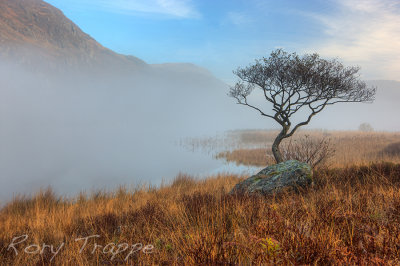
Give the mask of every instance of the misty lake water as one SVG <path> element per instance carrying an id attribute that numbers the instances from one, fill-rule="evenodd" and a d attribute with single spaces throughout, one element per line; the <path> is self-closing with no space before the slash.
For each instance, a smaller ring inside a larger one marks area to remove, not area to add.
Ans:
<path id="1" fill-rule="evenodd" d="M 13 79 L 0 89 L 0 201 L 4 203 L 17 195 L 31 195 L 50 186 L 58 195 L 72 197 L 83 191 L 89 194 L 97 190 L 112 191 L 124 185 L 128 188 L 143 184 L 160 185 L 163 181 L 169 184 L 180 172 L 201 178 L 219 173 L 241 173 L 250 169 L 232 164 L 227 164 L 222 160 L 215 160 L 211 154 L 200 151 L 190 151 L 175 143 L 185 137 L 208 135 L 244 126 L 238 121 L 248 121 L 233 111 L 241 112 L 226 95 L 225 90 L 218 90 L 220 84 L 209 86 L 201 82 L 194 84 L 189 76 L 184 83 L 178 74 L 166 85 L 164 76 L 155 81 L 137 76 L 126 78 L 110 76 L 101 81 L 84 77 L 76 80 L 67 76 L 60 80 L 34 77 L 21 79 L 17 71 L 12 71 Z M 213 91 L 221 91 L 221 97 L 214 96 Z M 179 95 L 176 100 L 171 95 Z M 214 154 L 220 150 L 213 149 Z M 190 85 L 192 90 L 185 89 Z M 157 97 L 153 96 L 157 90 Z"/>
<path id="2" fill-rule="evenodd" d="M 188 174 L 196 178 L 202 178 L 223 173 L 243 174 L 247 175 L 255 173 L 259 168 L 228 163 L 221 159 L 215 159 L 213 153 L 196 150 L 192 151 L 171 142 L 167 142 L 162 145 L 150 145 L 144 153 L 142 149 L 129 149 L 121 153 L 107 153 L 103 155 L 90 153 L 80 157 L 78 161 L 70 161 L 69 165 L 58 163 L 62 161 L 59 157 L 52 161 L 47 158 L 47 165 L 42 165 L 41 169 L 34 167 L 28 171 L 20 171 L 21 169 L 14 169 L 13 178 L 8 180 L 3 179 L 0 189 L 1 203 L 7 202 L 17 195 L 31 195 L 50 186 L 57 195 L 73 197 L 83 191 L 89 194 L 99 190 L 112 191 L 123 185 L 128 188 L 140 185 L 149 185 L 157 186 L 163 183 L 169 184 L 179 173 Z M 46 157 L 46 150 L 40 157 Z M 29 167 L 29 163 L 19 168 Z M 69 161 L 66 157 L 63 161 Z"/>

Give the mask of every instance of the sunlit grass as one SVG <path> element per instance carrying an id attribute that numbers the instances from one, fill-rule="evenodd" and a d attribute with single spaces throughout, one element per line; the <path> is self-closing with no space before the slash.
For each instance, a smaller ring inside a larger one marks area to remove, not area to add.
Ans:
<path id="1" fill-rule="evenodd" d="M 400 165 L 397 157 L 397 145 L 391 145 L 399 141 L 399 134 L 394 133 L 314 132 L 300 132 L 318 136 L 330 134 L 337 153 L 330 161 L 330 167 L 315 168 L 313 186 L 298 193 L 289 193 L 267 197 L 228 194 L 235 184 L 247 177 L 227 174 L 198 179 L 184 174 L 179 175 L 170 183 L 155 187 L 145 185 L 130 189 L 122 187 L 112 192 L 99 191 L 91 193 L 83 193 L 72 199 L 59 197 L 49 189 L 40 191 L 33 197 L 18 196 L 0 210 L 0 265 L 70 265 L 203 264 L 294 264 L 299 265 L 310 264 L 333 265 L 354 264 L 377 265 L 400 265 Z M 240 151 L 238 156 L 253 163 L 259 159 L 259 165 L 265 165 L 265 150 Z M 274 132 L 256 132 L 257 137 L 252 139 L 250 131 L 239 137 L 241 143 L 263 144 L 267 133 L 273 140 Z M 19 253 L 9 246 L 15 238 L 26 235 L 27 240 L 14 246 Z M 91 237 L 83 249 L 84 237 Z"/>
<path id="2" fill-rule="evenodd" d="M 70 200 L 59 198 L 49 190 L 41 192 L 31 199 L 18 198 L 8 204 L 0 211 L 0 257 L 3 264 L 36 265 L 48 264 L 53 256 L 48 250 L 41 254 L 27 254 L 22 250 L 30 244 L 65 245 L 52 261 L 56 264 L 90 265 L 95 264 L 209 264 L 223 263 L 256 264 L 313 264 L 355 264 L 362 263 L 400 264 L 400 165 L 385 163 L 359 167 L 352 167 L 341 169 L 321 169 L 315 172 L 315 181 L 313 187 L 301 193 L 267 197 L 228 195 L 229 190 L 243 177 L 231 175 L 222 175 L 200 180 L 181 174 L 169 185 L 158 188 L 144 187 L 129 191 L 123 188 L 111 193 L 95 193 Z M 128 251 L 113 256 L 99 248 L 92 254 L 95 241 L 99 245 L 128 243 L 132 245 L 138 243 L 155 246 L 151 254 L 138 251 L 126 258 Z M 13 237 L 28 234 L 29 240 L 17 246 L 19 254 L 7 249 Z M 82 242 L 74 239 L 96 235 L 101 236 L 90 240 L 86 249 L 81 253 Z"/>

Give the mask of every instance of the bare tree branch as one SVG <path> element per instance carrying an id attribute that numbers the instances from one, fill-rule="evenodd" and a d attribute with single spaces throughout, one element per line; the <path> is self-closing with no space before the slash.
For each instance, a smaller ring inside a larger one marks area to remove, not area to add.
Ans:
<path id="1" fill-rule="evenodd" d="M 373 101 L 377 88 L 367 86 L 365 82 L 359 80 L 359 73 L 360 68 L 356 66 L 346 67 L 336 59 L 330 60 L 323 59 L 317 54 L 307 54 L 299 57 L 296 53 L 290 54 L 278 48 L 267 58 L 257 59 L 255 64 L 243 68 L 239 68 L 233 73 L 240 79 L 230 90 L 229 95 L 237 100 L 238 104 L 244 105 L 258 111 L 261 115 L 274 119 L 282 126 L 282 130 L 277 137 L 273 146 L 273 152 L 277 162 L 282 161 L 279 145 L 283 138 L 291 137 L 299 127 L 307 125 L 315 115 L 322 111 L 326 106 L 346 102 L 365 102 L 369 103 Z M 254 89 L 261 89 L 266 101 L 272 104 L 271 111 L 274 115 L 268 114 L 249 102 L 247 98 Z M 306 120 L 297 124 L 291 129 L 291 116 L 307 106 L 310 112 Z"/>

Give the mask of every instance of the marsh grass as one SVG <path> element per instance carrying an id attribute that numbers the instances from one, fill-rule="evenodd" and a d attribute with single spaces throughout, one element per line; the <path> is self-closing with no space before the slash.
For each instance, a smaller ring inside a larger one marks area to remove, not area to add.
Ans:
<path id="1" fill-rule="evenodd" d="M 181 174 L 172 182 L 157 188 L 146 186 L 131 190 L 122 187 L 114 192 L 82 194 L 75 199 L 58 198 L 51 190 L 45 190 L 30 198 L 16 198 L 0 210 L 0 259 L 3 265 L 74 265 L 199 264 L 320 264 L 324 265 L 355 264 L 398 265 L 400 261 L 400 165 L 391 163 L 378 163 L 368 165 L 315 170 L 313 187 L 296 194 L 275 195 L 270 197 L 229 195 L 231 188 L 245 177 L 226 174 L 200 180 Z M 78 253 L 82 243 L 74 239 L 97 234 L 101 236 L 88 242 L 91 249 L 95 242 L 104 246 L 109 243 L 140 243 L 154 245 L 153 253 L 136 252 L 125 261 L 126 252 L 114 256 L 99 249 L 92 254 L 90 248 Z M 63 241 L 65 245 L 59 254 L 51 260 L 52 255 L 48 250 L 41 254 L 25 254 L 22 249 L 33 243 L 58 246 Z M 28 234 L 30 239 L 18 246 L 20 252 L 17 256 L 7 248 L 13 237 Z"/>
<path id="2" fill-rule="evenodd" d="M 130 189 L 123 186 L 113 192 L 99 191 L 91 193 L 82 193 L 75 198 L 63 198 L 56 195 L 50 188 L 39 191 L 34 197 L 19 196 L 0 209 L 0 265 L 149 265 L 238 264 L 242 265 L 259 264 L 296 264 L 346 265 L 350 264 L 373 265 L 400 265 L 400 166 L 397 152 L 400 133 L 368 133 L 350 132 L 300 131 L 299 137 L 306 134 L 312 137 L 329 136 L 337 151 L 330 161 L 330 167 L 320 167 L 314 171 L 314 186 L 297 193 L 286 193 L 267 197 L 229 194 L 234 185 L 247 177 L 228 174 L 223 174 L 203 179 L 197 179 L 181 173 L 172 182 L 156 187 L 143 185 Z M 241 142 L 233 147 L 251 146 L 253 149 L 237 149 L 223 155 L 228 159 L 245 164 L 265 165 L 267 147 L 276 134 L 272 131 L 241 131 L 231 133 L 232 139 L 226 143 Z M 49 246 L 37 254 L 29 254 L 23 249 L 34 250 L 30 245 L 53 245 L 56 249 L 61 243 L 65 244 L 54 258 Z M 27 241 L 17 245 L 18 255 L 9 246 L 14 237 L 28 235 Z M 89 240 L 86 248 L 81 253 L 82 241 L 76 239 L 97 235 Z M 120 253 L 114 252 L 125 243 L 129 244 L 129 250 Z M 153 247 L 148 255 L 144 251 L 145 247 Z M 95 244 L 103 246 L 94 249 Z"/>
<path id="3" fill-rule="evenodd" d="M 331 167 L 344 167 L 354 165 L 361 165 L 373 162 L 391 162 L 400 163 L 400 133 L 378 132 L 342 131 L 304 130 L 296 133 L 292 138 L 292 142 L 300 141 L 306 137 L 317 140 L 327 139 L 334 152 L 326 161 L 325 164 Z M 265 166 L 275 163 L 271 150 L 271 144 L 278 133 L 277 131 L 247 131 L 237 131 L 237 139 L 252 146 L 258 145 L 258 147 L 249 148 L 243 147 L 236 149 L 227 151 L 223 151 L 217 154 L 216 157 L 224 159 L 230 162 L 235 162 L 239 164 L 257 166 Z M 291 139 L 285 139 L 282 146 L 288 145 Z"/>

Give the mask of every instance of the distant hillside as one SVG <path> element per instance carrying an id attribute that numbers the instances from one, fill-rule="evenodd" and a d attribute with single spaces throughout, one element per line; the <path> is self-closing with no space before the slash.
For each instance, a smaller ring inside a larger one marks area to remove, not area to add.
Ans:
<path id="1" fill-rule="evenodd" d="M 137 58 L 120 55 L 104 47 L 83 31 L 63 14 L 60 10 L 41 0 L 0 0 L 0 55 L 1 59 L 21 63 L 27 65 L 35 65 L 39 62 L 50 67 L 55 67 L 55 65 L 68 66 L 75 66 L 80 65 L 93 67 L 99 65 L 117 64 L 125 66 L 131 66 L 144 65 L 143 61 Z"/>

